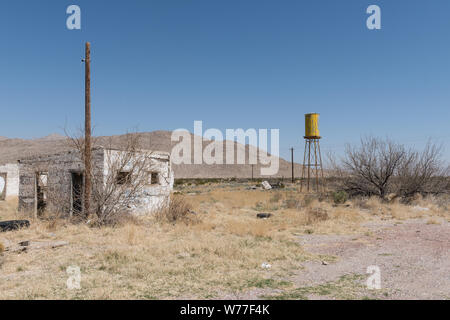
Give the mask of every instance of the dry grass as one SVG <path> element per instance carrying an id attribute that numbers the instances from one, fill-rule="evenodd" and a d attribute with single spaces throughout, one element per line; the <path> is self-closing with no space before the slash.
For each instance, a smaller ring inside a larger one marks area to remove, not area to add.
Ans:
<path id="1" fill-rule="evenodd" d="M 431 196 L 424 198 L 418 195 L 409 205 L 404 204 L 399 201 L 399 199 L 395 199 L 390 202 L 382 202 L 378 197 L 373 197 L 366 199 L 355 200 L 353 204 L 357 207 L 367 211 L 372 215 L 381 217 L 384 219 L 395 219 L 400 220 L 421 218 L 436 217 L 450 218 L 450 214 L 448 208 L 448 204 L 445 196 L 437 198 L 433 196 Z"/>
<path id="2" fill-rule="evenodd" d="M 177 195 L 173 195 L 171 200 L 168 206 L 162 208 L 155 213 L 155 219 L 159 222 L 165 222 L 172 223 L 183 222 L 186 224 L 192 224 L 200 222 L 198 218 L 192 210 L 191 205 L 186 201 L 184 197 Z"/>
<path id="3" fill-rule="evenodd" d="M 261 237 L 264 233 L 245 234 L 233 226 L 226 225 L 221 228 L 213 228 L 199 224 L 190 227 L 184 224 L 166 225 L 151 224 L 143 225 L 126 225 L 121 227 L 97 229 L 79 225 L 68 225 L 57 231 L 53 237 L 49 235 L 45 226 L 35 223 L 31 229 L 8 234 L 8 240 L 12 242 L 28 239 L 36 241 L 51 240 L 69 240 L 70 246 L 49 250 L 38 250 L 20 254 L 7 254 L 7 261 L 3 269 L 0 284 L 0 298 L 38 299 L 43 298 L 69 298 L 98 299 L 206 297 L 216 296 L 220 291 L 240 291 L 248 288 L 247 279 L 265 277 L 267 273 L 259 267 L 263 261 L 269 261 L 274 266 L 271 275 L 286 276 L 286 270 L 296 269 L 300 261 L 304 260 L 307 256 L 299 246 L 292 242 L 287 241 L 283 242 Z M 78 291 L 66 290 L 65 283 L 67 276 L 65 272 L 67 266 L 78 265 L 82 272 L 82 289 Z M 19 266 L 22 272 L 17 272 Z"/>
<path id="4" fill-rule="evenodd" d="M 17 201 L 18 201 L 16 197 L 10 197 L 5 200 L 7 201 L 0 201 L 0 221 L 14 219 L 17 215 Z"/>
<path id="5" fill-rule="evenodd" d="M 117 227 L 92 228 L 82 224 L 75 224 L 59 219 L 44 221 L 32 220 L 31 228 L 0 234 L 0 243 L 13 243 L 26 240 L 36 241 L 61 240 L 70 242 L 68 246 L 53 249 L 31 250 L 18 254 L 4 252 L 5 261 L 0 276 L 0 299 L 140 299 L 213 298 L 232 293 L 244 292 L 265 283 L 275 288 L 279 282 L 274 279 L 286 279 L 301 267 L 301 261 L 319 258 L 304 251 L 298 241 L 298 234 L 309 233 L 329 233 L 338 234 L 362 232 L 361 222 L 371 219 L 384 218 L 405 219 L 409 217 L 448 217 L 448 211 L 443 212 L 442 205 L 428 199 L 417 199 L 412 207 L 396 203 L 382 203 L 375 199 L 350 201 L 348 205 L 333 205 L 331 201 L 319 201 L 318 197 L 301 195 L 295 188 L 278 191 L 245 190 L 245 186 L 233 188 L 197 189 L 197 194 L 184 196 L 190 204 L 185 206 L 197 213 L 195 223 L 186 223 L 181 219 L 159 219 L 152 217 L 127 222 Z M 70 290 L 66 288 L 67 275 L 65 270 L 70 266 L 80 266 L 82 274 L 81 290 Z M 11 203 L 0 203 L 0 219 L 19 218 Z M 256 213 L 268 208 L 274 216 L 263 220 L 256 218 Z M 273 267 L 267 271 L 260 267 L 263 262 L 269 262 Z M 419 205 L 430 209 L 425 211 L 411 209 Z"/>
<path id="6" fill-rule="evenodd" d="M 430 218 L 429 218 L 426 223 L 429 224 L 441 224 L 441 222 L 437 219 L 434 217 Z"/>
<path id="7" fill-rule="evenodd" d="M 117 227 L 91 228 L 85 225 L 77 225 L 62 221 L 32 221 L 31 228 L 0 235 L 11 243 L 27 240 L 36 241 L 59 240 L 69 241 L 69 246 L 48 250 L 37 250 L 19 254 L 6 253 L 6 262 L 0 276 L 0 298 L 37 299 L 59 298 L 68 299 L 78 299 L 179 298 L 214 297 L 223 292 L 238 292 L 251 288 L 252 284 L 248 279 L 262 279 L 266 277 L 282 277 L 299 267 L 299 263 L 312 256 L 305 253 L 292 237 L 276 234 L 269 220 L 265 221 L 258 220 L 252 215 L 244 214 L 235 216 L 216 209 L 205 215 L 195 224 L 161 222 L 151 218 Z M 82 289 L 78 291 L 67 290 L 65 283 L 67 279 L 66 268 L 73 265 L 80 266 L 82 274 Z M 273 265 L 270 271 L 263 270 L 260 266 L 265 260 Z"/>

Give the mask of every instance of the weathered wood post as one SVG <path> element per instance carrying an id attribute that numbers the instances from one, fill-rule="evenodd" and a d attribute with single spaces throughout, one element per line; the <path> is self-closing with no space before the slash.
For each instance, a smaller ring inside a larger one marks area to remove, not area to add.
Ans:
<path id="1" fill-rule="evenodd" d="M 291 182 L 294 183 L 294 149 L 295 148 L 291 147 Z"/>
<path id="2" fill-rule="evenodd" d="M 84 214 L 87 218 L 90 213 L 90 205 L 92 185 L 91 180 L 91 173 L 92 169 L 91 164 L 91 108 L 90 85 L 90 43 L 87 41 L 85 51 L 85 148 L 84 155 L 85 177 L 84 204 Z"/>

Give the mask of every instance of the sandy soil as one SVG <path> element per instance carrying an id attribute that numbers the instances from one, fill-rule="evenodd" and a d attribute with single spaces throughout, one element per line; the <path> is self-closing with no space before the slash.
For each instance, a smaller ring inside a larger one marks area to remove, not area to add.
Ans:
<path id="1" fill-rule="evenodd" d="M 365 273 L 368 266 L 374 265 L 379 267 L 381 272 L 381 287 L 386 293 L 383 297 L 387 299 L 450 299 L 450 225 L 449 221 L 443 221 L 439 224 L 428 224 L 423 220 L 416 219 L 400 222 L 372 223 L 365 225 L 372 231 L 360 236 L 348 235 L 339 236 L 335 235 L 308 235 L 302 236 L 300 241 L 308 251 L 320 254 L 336 256 L 337 262 L 310 261 L 303 264 L 304 268 L 295 278 L 294 282 L 299 286 L 311 286 L 330 281 L 334 281 L 341 276 L 351 274 L 365 274 L 364 281 L 370 275 Z M 314 295 L 309 298 L 319 299 L 328 297 Z"/>

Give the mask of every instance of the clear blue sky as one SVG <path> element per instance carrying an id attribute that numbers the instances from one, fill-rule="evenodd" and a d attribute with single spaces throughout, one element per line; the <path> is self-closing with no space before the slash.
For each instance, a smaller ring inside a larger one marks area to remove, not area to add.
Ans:
<path id="1" fill-rule="evenodd" d="M 323 151 L 331 150 L 341 152 L 346 142 L 355 142 L 365 135 L 389 136 L 412 146 L 421 147 L 430 137 L 446 146 L 445 156 L 450 160 L 450 0 L 421 1 L 409 0 L 384 1 L 374 0 L 294 0 L 170 0 L 86 1 L 44 0 L 38 1 L 2 0 L 0 6 L 0 95 L 1 121 L 0 136 L 28 138 L 44 136 L 53 132 L 62 133 L 66 123 L 73 129 L 83 124 L 84 92 L 84 67 L 80 60 L 84 53 L 84 41 L 92 42 L 92 102 L 96 135 L 120 134 L 136 126 L 142 131 L 184 129 L 193 130 L 193 120 L 203 120 L 204 128 L 280 128 L 280 155 L 288 157 L 290 146 L 296 147 L 296 158 L 300 161 L 303 145 L 304 113 L 320 112 Z M 66 8 L 71 4 L 80 5 L 82 12 L 82 31 L 71 31 L 66 28 Z M 371 31 L 366 28 L 366 8 L 372 4 L 380 5 L 382 12 L 382 30 Z"/>

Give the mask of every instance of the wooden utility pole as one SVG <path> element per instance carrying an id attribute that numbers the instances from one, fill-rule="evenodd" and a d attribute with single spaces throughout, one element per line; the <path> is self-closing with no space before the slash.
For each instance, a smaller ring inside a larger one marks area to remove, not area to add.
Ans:
<path id="1" fill-rule="evenodd" d="M 254 164 L 251 164 L 251 179 L 253 182 L 254 178 Z"/>
<path id="2" fill-rule="evenodd" d="M 91 180 L 91 114 L 91 108 L 90 85 L 90 43 L 87 41 L 85 51 L 85 148 L 84 155 L 85 177 L 84 204 L 84 214 L 87 218 L 90 213 L 90 205 L 92 185 Z"/>
<path id="3" fill-rule="evenodd" d="M 291 148 L 291 167 L 292 183 L 294 183 L 294 152 L 293 154 L 294 148 Z"/>

